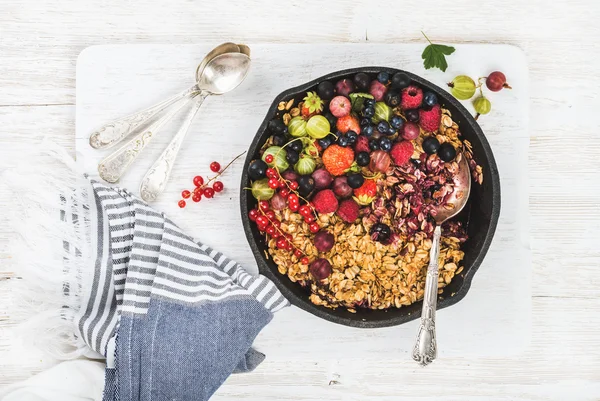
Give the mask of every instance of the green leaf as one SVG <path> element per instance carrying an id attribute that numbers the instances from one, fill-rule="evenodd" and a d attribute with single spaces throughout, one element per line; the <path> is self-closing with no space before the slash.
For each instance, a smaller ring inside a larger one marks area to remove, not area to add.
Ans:
<path id="1" fill-rule="evenodd" d="M 441 45 L 432 43 L 426 35 L 422 32 L 423 34 L 430 44 L 425 48 L 422 54 L 422 58 L 424 61 L 424 65 L 425 69 L 438 68 L 442 71 L 445 72 L 448 66 L 445 56 L 451 55 L 455 50 L 455 48 L 451 46 Z"/>
<path id="2" fill-rule="evenodd" d="M 359 113 L 362 108 L 363 103 L 365 98 L 371 99 L 375 99 L 374 98 L 371 94 L 367 93 L 351 93 L 349 95 L 351 102 L 351 107 L 353 112 Z"/>

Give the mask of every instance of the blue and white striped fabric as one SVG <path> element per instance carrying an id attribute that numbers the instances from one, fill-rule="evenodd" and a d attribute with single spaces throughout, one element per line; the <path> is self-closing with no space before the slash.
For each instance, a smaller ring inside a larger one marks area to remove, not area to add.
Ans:
<path id="1" fill-rule="evenodd" d="M 207 400 L 231 373 L 249 371 L 262 361 L 264 355 L 250 348 L 254 338 L 271 319 L 273 313 L 290 304 L 267 277 L 250 275 L 242 267 L 219 252 L 195 241 L 184 233 L 170 220 L 127 191 L 92 182 L 95 202 L 90 205 L 90 219 L 98 223 L 92 235 L 92 243 L 96 243 L 93 281 L 77 319 L 78 336 L 90 347 L 107 358 L 106 382 L 104 400 Z"/>

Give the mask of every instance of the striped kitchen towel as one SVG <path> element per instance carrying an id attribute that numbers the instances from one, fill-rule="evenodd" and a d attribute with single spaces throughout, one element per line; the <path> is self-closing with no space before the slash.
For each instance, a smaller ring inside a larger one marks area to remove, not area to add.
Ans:
<path id="1" fill-rule="evenodd" d="M 78 179 L 68 180 L 43 178 L 62 194 L 58 199 L 59 220 L 39 221 L 22 234 L 30 240 L 40 234 L 46 241 L 27 241 L 32 248 L 23 249 L 37 274 L 45 272 L 47 280 L 38 285 L 47 287 L 37 289 L 38 298 L 59 280 L 50 273 L 61 278 L 59 311 L 54 329 L 45 332 L 59 333 L 61 342 L 74 346 L 70 353 L 62 351 L 64 359 L 81 355 L 105 357 L 107 366 L 103 400 L 207 400 L 231 373 L 251 371 L 264 359 L 264 355 L 250 347 L 254 338 L 271 319 L 274 313 L 290 304 L 265 276 L 252 276 L 233 260 L 184 234 L 165 214 L 155 210 L 126 190 L 107 186 L 98 182 Z M 48 196 L 45 201 L 35 200 L 46 212 L 53 210 L 54 200 Z M 60 269 L 57 274 L 55 246 L 60 249 Z M 12 184 L 23 184 L 18 178 Z"/>

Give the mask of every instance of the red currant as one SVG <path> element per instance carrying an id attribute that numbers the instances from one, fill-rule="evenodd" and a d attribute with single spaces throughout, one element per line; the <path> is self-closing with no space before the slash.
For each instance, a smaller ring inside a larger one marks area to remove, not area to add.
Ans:
<path id="1" fill-rule="evenodd" d="M 277 238 L 276 243 L 277 248 L 282 249 L 286 249 L 288 243 L 284 236 L 281 236 Z"/>
<path id="2" fill-rule="evenodd" d="M 265 211 L 265 212 L 269 210 L 270 209 L 270 205 L 268 201 L 264 200 L 260 201 L 258 203 L 260 210 Z"/>
<path id="3" fill-rule="evenodd" d="M 280 195 L 284 197 L 284 199 L 285 197 L 286 199 L 289 194 L 289 190 L 286 188 L 284 188 L 279 191 Z"/>
<path id="4" fill-rule="evenodd" d="M 186 199 L 190 197 L 191 196 L 191 192 L 188 190 L 183 190 L 181 194 L 184 199 Z"/>
<path id="5" fill-rule="evenodd" d="M 293 212 L 297 212 L 299 208 L 299 204 L 298 203 L 294 203 L 290 202 L 288 206 L 289 206 L 289 209 Z"/>
<path id="6" fill-rule="evenodd" d="M 301 263 L 304 265 L 308 265 L 309 264 L 309 260 L 308 257 L 302 257 L 301 259 Z"/>
<path id="7" fill-rule="evenodd" d="M 202 176 L 195 176 L 193 179 L 193 184 L 197 187 L 203 186 L 204 180 Z"/>
<path id="8" fill-rule="evenodd" d="M 203 193 L 206 198 L 213 198 L 214 194 L 215 193 L 213 189 L 209 187 L 205 188 L 204 187 Z"/>
<path id="9" fill-rule="evenodd" d="M 296 181 L 292 181 L 289 183 L 289 187 L 293 190 L 297 190 L 299 185 Z"/>
<path id="10" fill-rule="evenodd" d="M 317 233 L 320 229 L 320 227 L 318 223 L 316 222 L 312 222 L 311 224 L 310 222 L 309 228 L 312 233 Z"/>
<path id="11" fill-rule="evenodd" d="M 219 172 L 221 168 L 220 164 L 218 162 L 214 161 L 210 164 L 210 167 L 211 171 L 215 172 Z"/>
<path id="12" fill-rule="evenodd" d="M 256 220 L 259 215 L 259 211 L 256 209 L 251 209 L 248 214 L 251 221 L 256 221 Z"/>
<path id="13" fill-rule="evenodd" d="M 270 234 L 268 235 L 272 236 L 276 235 L 277 231 L 277 230 L 273 225 L 269 225 L 266 230 L 267 234 Z"/>
<path id="14" fill-rule="evenodd" d="M 276 216 L 274 211 L 273 210 L 270 210 L 266 211 L 265 215 L 268 219 L 272 221 L 272 220 L 276 219 Z"/>
<path id="15" fill-rule="evenodd" d="M 300 258 L 302 255 L 302 251 L 298 250 L 300 249 L 295 249 L 294 252 L 294 256 L 297 256 L 295 257 Z"/>
<path id="16" fill-rule="evenodd" d="M 223 183 L 221 181 L 217 181 L 213 183 L 213 188 L 215 192 L 219 192 L 223 191 L 224 187 Z"/>
<path id="17" fill-rule="evenodd" d="M 265 157 L 265 162 L 270 164 L 271 163 L 273 162 L 274 158 L 275 157 L 271 154 L 270 154 Z"/>
<path id="18" fill-rule="evenodd" d="M 256 221 L 257 225 L 261 226 L 265 226 L 266 229 L 266 227 L 269 223 L 268 219 L 263 215 L 259 215 L 258 217 L 257 215 Z"/>
<path id="19" fill-rule="evenodd" d="M 291 252 L 292 251 L 294 250 L 294 247 L 292 243 L 288 241 L 286 244 L 286 250 Z"/>
<path id="20" fill-rule="evenodd" d="M 311 215 L 312 215 L 312 211 L 308 205 L 302 205 L 299 209 L 299 214 L 304 217 Z"/>
<path id="21" fill-rule="evenodd" d="M 281 221 L 280 221 L 276 219 L 271 221 L 272 225 L 273 225 L 278 228 L 281 226 Z"/>
<path id="22" fill-rule="evenodd" d="M 315 221 L 315 217 L 311 214 L 310 215 L 304 216 L 304 221 L 307 223 L 311 223 Z"/>
<path id="23" fill-rule="evenodd" d="M 201 196 L 198 192 L 198 194 L 194 194 L 192 197 L 192 200 L 195 202 L 200 202 L 201 198 Z"/>
<path id="24" fill-rule="evenodd" d="M 180 208 L 184 208 L 186 205 L 186 204 L 185 200 L 180 200 L 178 203 L 178 205 Z"/>
<path id="25" fill-rule="evenodd" d="M 195 194 L 197 194 L 202 195 L 203 191 L 204 188 L 202 187 L 196 187 L 193 192 Z"/>
<path id="26" fill-rule="evenodd" d="M 280 180 L 278 181 L 279 187 L 280 188 L 286 188 L 287 186 L 285 180 Z"/>
<path id="27" fill-rule="evenodd" d="M 277 176 L 277 172 L 274 168 L 268 167 L 266 171 L 266 176 L 269 178 L 276 178 Z"/>
<path id="28" fill-rule="evenodd" d="M 288 202 L 292 202 L 297 203 L 299 202 L 299 200 L 298 196 L 294 193 L 290 193 L 288 197 Z"/>
<path id="29" fill-rule="evenodd" d="M 268 226 L 268 224 L 257 224 L 257 226 L 259 230 L 259 231 L 264 232 Z"/>
<path id="30" fill-rule="evenodd" d="M 275 189 L 279 187 L 279 183 L 277 179 L 275 178 L 270 178 L 268 181 L 268 186 L 273 189 Z"/>

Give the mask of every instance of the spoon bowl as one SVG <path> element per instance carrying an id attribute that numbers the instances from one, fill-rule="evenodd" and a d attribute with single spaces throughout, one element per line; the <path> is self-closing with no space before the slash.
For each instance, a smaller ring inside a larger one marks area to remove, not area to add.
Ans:
<path id="1" fill-rule="evenodd" d="M 235 89 L 245 79 L 250 67 L 250 59 L 246 54 L 240 53 L 226 53 L 215 57 L 208 62 L 198 78 L 198 87 L 214 95 L 220 95 Z"/>
<path id="2" fill-rule="evenodd" d="M 445 205 L 438 206 L 436 210 L 437 212 L 434 218 L 437 224 L 439 225 L 455 216 L 463 210 L 469 198 L 471 186 L 471 174 L 467 159 L 462 153 L 459 153 L 456 158 L 456 162 L 458 166 L 458 172 L 453 176 L 454 190 L 445 203 L 447 205 L 454 205 L 449 209 L 443 206 Z"/>

